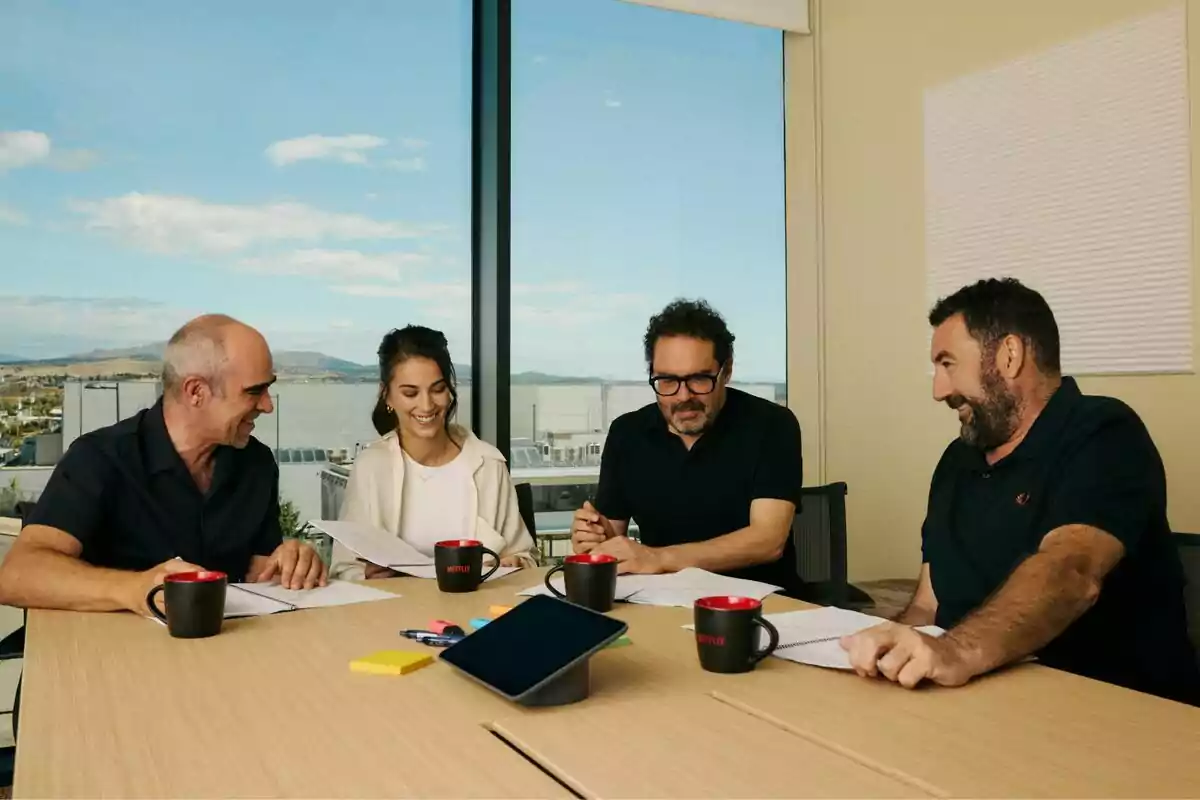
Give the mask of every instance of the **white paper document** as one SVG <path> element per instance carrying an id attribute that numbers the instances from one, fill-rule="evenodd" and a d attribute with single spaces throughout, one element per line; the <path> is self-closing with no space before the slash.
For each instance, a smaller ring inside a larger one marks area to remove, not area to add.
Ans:
<path id="1" fill-rule="evenodd" d="M 391 568 L 431 565 L 435 562 L 432 557 L 426 556 L 403 540 L 381 529 L 359 523 L 344 521 L 310 520 L 308 524 L 327 534 L 360 557 L 374 564 Z"/>
<path id="2" fill-rule="evenodd" d="M 426 566 L 413 566 L 398 568 L 397 571 L 405 575 L 421 578 L 432 579 L 436 579 L 436 570 L 435 566 L 430 565 Z M 489 581 L 495 580 L 520 570 L 520 567 L 499 567 L 493 574 L 485 580 Z M 483 569 L 484 574 L 491 568 L 489 563 L 485 562 Z"/>
<path id="3" fill-rule="evenodd" d="M 346 581 L 330 580 L 326 586 L 307 590 L 288 590 L 277 584 L 230 584 L 226 593 L 225 617 L 230 618 L 271 614 L 294 610 L 337 606 L 385 600 L 396 599 L 399 595 Z"/>
<path id="4" fill-rule="evenodd" d="M 840 638 L 886 622 L 885 619 L 850 610 L 832 607 L 765 615 L 765 619 L 775 625 L 780 635 L 780 643 L 773 655 L 790 661 L 828 668 L 851 670 L 848 654 L 839 645 Z M 937 626 L 924 626 L 916 629 L 933 636 L 939 636 L 945 631 Z M 760 631 L 760 647 L 766 644 L 766 633 Z"/>
<path id="5" fill-rule="evenodd" d="M 711 596 L 743 596 L 761 600 L 773 593 L 779 591 L 780 587 L 760 582 L 733 578 L 694 568 L 688 568 L 675 573 L 652 575 L 618 575 L 615 600 L 639 604 L 690 608 L 699 598 Z M 544 585 L 540 584 L 518 593 L 525 596 L 550 594 Z M 550 581 L 560 591 L 565 592 L 565 583 L 561 573 Z"/>
<path id="6" fill-rule="evenodd" d="M 695 568 L 687 568 L 676 573 L 658 576 L 642 576 L 659 579 L 648 584 L 630 598 L 630 602 L 662 606 L 692 607 L 697 599 L 713 596 L 728 596 L 749 597 L 761 601 L 782 588 L 767 583 L 725 576 Z"/>

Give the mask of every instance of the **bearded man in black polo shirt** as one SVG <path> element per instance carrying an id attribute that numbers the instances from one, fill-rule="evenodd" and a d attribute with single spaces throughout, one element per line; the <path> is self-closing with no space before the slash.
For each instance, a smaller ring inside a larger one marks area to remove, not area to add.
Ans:
<path id="1" fill-rule="evenodd" d="M 311 547 L 295 540 L 282 541 L 279 519 L 278 470 L 270 450 L 251 436 L 257 416 L 274 411 L 269 389 L 275 378 L 269 346 L 258 331 L 225 315 L 206 315 L 190 321 L 170 338 L 164 356 L 163 395 L 154 406 L 115 424 L 80 436 L 58 463 L 35 508 L 0 568 L 0 603 L 13 606 L 88 611 L 128 610 L 147 614 L 146 594 L 168 574 L 206 569 L 225 572 L 231 581 L 278 581 L 288 589 L 310 588 L 326 583 L 326 567 Z"/>
<path id="2" fill-rule="evenodd" d="M 934 398 L 958 412 L 961 436 L 947 448 L 934 473 L 922 535 L 923 563 L 915 596 L 896 620 L 842 640 L 857 673 L 882 676 L 911 688 L 924 680 L 951 686 L 1033 654 L 1044 665 L 1168 698 L 1200 705 L 1200 672 L 1187 633 L 1182 567 L 1168 522 L 1165 470 L 1150 435 L 1134 411 L 1116 399 L 1083 395 L 1073 379 L 1061 376 L 1058 328 L 1043 297 L 1010 278 L 973 284 L 940 301 L 931 312 Z M 948 631 L 938 639 L 910 628 L 932 623 Z"/>
<path id="3" fill-rule="evenodd" d="M 797 420 L 786 407 L 727 386 L 732 376 L 734 337 L 719 314 L 702 301 L 677 300 L 651 319 L 643 342 L 650 380 L 658 401 L 613 420 L 605 444 L 595 505 L 588 503 L 575 515 L 572 534 L 574 552 L 608 553 L 620 559 L 623 572 L 660 573 L 695 567 L 772 584 L 795 596 L 803 592 L 790 533 L 802 486 L 801 434 Z M 626 537 L 630 518 L 637 521 L 641 542 Z"/>

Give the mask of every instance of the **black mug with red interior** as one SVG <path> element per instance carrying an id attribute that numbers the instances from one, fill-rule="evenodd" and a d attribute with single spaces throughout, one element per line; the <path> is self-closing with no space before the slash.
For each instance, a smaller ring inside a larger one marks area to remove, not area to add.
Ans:
<path id="1" fill-rule="evenodd" d="M 548 590 L 556 596 L 598 612 L 607 612 L 613 608 L 616 588 L 618 559 L 611 555 L 585 553 L 567 556 L 562 563 L 549 571 L 545 577 L 545 584 Z M 566 593 L 560 592 L 551 582 L 551 577 L 559 571 L 563 571 Z"/>
<path id="2" fill-rule="evenodd" d="M 156 586 L 147 594 L 146 602 L 151 612 L 161 621 L 165 623 L 171 636 L 178 638 L 201 638 L 213 636 L 220 632 L 224 618 L 226 590 L 228 581 L 226 573 L 214 571 L 193 571 L 170 574 L 166 576 L 163 583 Z M 161 591 L 166 613 L 159 610 L 155 601 Z"/>
<path id="3" fill-rule="evenodd" d="M 698 599 L 694 605 L 694 625 L 699 657 L 702 668 L 710 672 L 725 673 L 741 673 L 751 671 L 756 664 L 775 650 L 779 642 L 778 630 L 768 621 L 762 618 L 762 602 L 753 598 L 729 596 L 715 596 Z M 758 649 L 758 632 L 760 628 L 767 632 L 768 642 L 765 648 Z"/>
<path id="4" fill-rule="evenodd" d="M 437 542 L 435 546 L 435 569 L 438 586 L 441 591 L 451 593 L 460 593 L 473 591 L 499 568 L 499 556 L 493 551 L 485 547 L 477 540 L 460 539 Z M 486 553 L 496 561 L 487 572 L 483 573 L 483 557 Z"/>

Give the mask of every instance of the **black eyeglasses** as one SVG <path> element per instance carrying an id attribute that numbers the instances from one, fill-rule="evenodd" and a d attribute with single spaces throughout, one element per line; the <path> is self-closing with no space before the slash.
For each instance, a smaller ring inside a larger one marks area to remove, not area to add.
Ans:
<path id="1" fill-rule="evenodd" d="M 698 373 L 685 376 L 663 375 L 652 375 L 649 379 L 649 383 L 658 396 L 672 396 L 677 394 L 685 382 L 690 393 L 696 395 L 704 395 L 713 392 L 723 369 L 723 365 L 714 373 Z"/>

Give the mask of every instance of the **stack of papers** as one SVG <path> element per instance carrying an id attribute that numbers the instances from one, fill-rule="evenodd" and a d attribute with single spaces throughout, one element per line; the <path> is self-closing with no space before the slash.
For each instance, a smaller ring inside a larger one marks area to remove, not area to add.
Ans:
<path id="1" fill-rule="evenodd" d="M 346 521 L 311 520 L 308 524 L 325 533 L 364 560 L 414 577 L 435 579 L 436 575 L 433 558 L 425 555 L 403 540 L 375 527 Z M 500 567 L 488 580 L 496 580 L 518 570 L 518 567 Z M 490 561 L 485 557 L 484 573 L 490 568 Z"/>
<path id="2" fill-rule="evenodd" d="M 711 596 L 742 596 L 761 600 L 773 593 L 779 591 L 780 587 L 760 582 L 728 577 L 696 568 L 688 568 L 675 573 L 651 575 L 618 575 L 615 600 L 641 604 L 691 608 L 698 599 Z M 518 593 L 523 596 L 546 595 L 551 594 L 542 583 Z M 565 593 L 565 581 L 560 573 L 550 582 L 560 591 Z"/>
<path id="3" fill-rule="evenodd" d="M 773 655 L 790 661 L 822 667 L 845 670 L 852 669 L 847 652 L 838 644 L 841 638 L 884 623 L 885 619 L 845 609 L 828 607 L 818 609 L 765 615 L 765 619 L 771 622 L 779 630 L 780 642 Z M 915 629 L 932 636 L 941 636 L 945 631 L 937 626 L 923 626 Z M 766 633 L 760 631 L 759 647 L 765 646 L 767 639 Z M 693 630 L 694 625 L 685 625 L 686 629 Z"/>
<path id="4" fill-rule="evenodd" d="M 411 566 L 424 566 L 434 564 L 434 558 L 425 555 L 403 540 L 375 527 L 354 522 L 342 521 L 310 520 L 308 524 L 325 533 L 361 558 L 374 564 L 394 569 Z"/>

